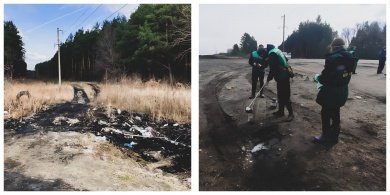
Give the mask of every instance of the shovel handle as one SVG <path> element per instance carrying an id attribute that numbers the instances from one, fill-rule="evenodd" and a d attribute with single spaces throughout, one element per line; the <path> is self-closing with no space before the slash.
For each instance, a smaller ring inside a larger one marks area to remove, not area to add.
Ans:
<path id="1" fill-rule="evenodd" d="M 268 82 L 266 82 L 261 88 L 257 94 L 256 95 L 251 102 L 248 107 L 251 107 L 258 96 L 261 92 L 263 88 L 267 85 L 268 85 Z"/>

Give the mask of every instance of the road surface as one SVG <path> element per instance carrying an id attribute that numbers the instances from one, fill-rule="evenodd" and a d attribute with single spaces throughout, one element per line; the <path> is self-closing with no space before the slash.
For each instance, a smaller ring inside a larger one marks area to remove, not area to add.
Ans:
<path id="1" fill-rule="evenodd" d="M 386 78 L 384 74 L 376 75 L 377 61 L 360 60 L 357 69 L 357 74 L 353 76 L 350 84 L 349 97 L 345 106 L 341 108 L 341 130 L 340 141 L 337 145 L 325 147 L 311 143 L 312 137 L 321 133 L 320 106 L 314 101 L 318 92 L 312 79 L 315 73 L 320 73 L 324 63 L 324 59 L 293 59 L 289 61 L 296 74 L 291 85 L 293 107 L 295 114 L 295 120 L 287 123 L 284 118 L 274 118 L 272 114 L 275 110 L 270 109 L 271 99 L 276 97 L 276 85 L 273 80 L 266 88 L 265 93 L 266 98 L 257 98 L 254 107 L 254 119 L 253 123 L 248 123 L 248 116 L 245 112 L 245 107 L 249 104 L 251 67 L 247 63 L 247 59 L 236 58 L 208 59 L 200 58 L 200 134 L 200 179 L 200 190 L 380 190 L 385 190 L 386 186 L 386 114 Z M 259 144 L 263 144 L 266 148 L 254 153 L 250 151 Z"/>

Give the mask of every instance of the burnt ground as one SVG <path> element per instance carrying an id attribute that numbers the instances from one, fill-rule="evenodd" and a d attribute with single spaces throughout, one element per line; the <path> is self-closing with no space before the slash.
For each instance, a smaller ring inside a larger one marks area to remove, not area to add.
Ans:
<path id="1" fill-rule="evenodd" d="M 144 113 L 131 113 L 113 108 L 94 107 L 86 101 L 78 99 L 87 94 L 79 92 L 81 86 L 75 85 L 75 97 L 72 101 L 48 107 L 34 115 L 20 119 L 6 119 L 4 124 L 5 130 L 5 174 L 4 189 L 8 191 L 42 190 L 46 191 L 59 190 L 142 190 L 146 189 L 153 190 L 183 190 L 191 185 L 187 181 L 191 176 L 191 128 L 190 124 L 178 124 L 173 121 L 165 120 L 154 120 Z M 107 163 L 114 165 L 107 165 L 107 171 L 99 170 L 105 176 L 89 182 L 98 186 L 88 185 L 88 173 L 84 173 L 86 178 L 78 178 L 74 174 L 64 178 L 60 173 L 64 171 L 82 171 L 82 167 L 77 168 L 77 164 L 90 159 L 98 161 L 96 166 Z M 146 173 L 150 172 L 151 176 L 146 177 L 145 182 L 142 182 L 144 176 L 140 174 L 138 183 L 136 172 L 129 167 L 130 171 L 135 172 L 124 176 L 125 170 L 120 171 L 124 168 L 116 167 L 114 161 L 121 160 Z M 39 164 L 50 163 L 58 173 L 48 173 L 38 170 Z M 118 184 L 109 183 L 109 174 L 116 175 L 109 170 L 120 172 Z M 76 183 L 78 179 L 87 184 L 75 186 L 68 182 L 74 180 Z M 149 177 L 156 178 L 155 184 L 149 181 Z M 31 158 L 18 153 L 31 154 Z M 52 152 L 44 150 L 48 147 Z M 164 181 L 164 175 L 168 178 Z M 15 151 L 21 149 L 25 151 Z"/>
<path id="2" fill-rule="evenodd" d="M 386 151 L 385 114 L 386 108 L 385 75 L 376 75 L 376 61 L 360 61 L 357 70 L 358 74 L 354 75 L 350 84 L 349 98 L 346 105 L 341 109 L 341 129 L 340 142 L 332 146 L 317 145 L 311 142 L 312 137 L 321 133 L 320 106 L 314 102 L 317 92 L 316 87 L 311 78 L 322 69 L 323 60 L 307 60 L 293 59 L 289 61 L 295 70 L 296 75 L 291 85 L 293 107 L 295 114 L 295 120 L 287 123 L 284 118 L 276 118 L 272 116 L 271 99 L 276 97 L 276 85 L 273 80 L 265 91 L 266 98 L 257 98 L 254 107 L 254 121 L 250 123 L 244 109 L 249 104 L 250 86 L 250 69 L 246 59 L 200 59 L 200 149 L 199 153 L 200 159 L 200 190 L 214 190 L 218 191 L 231 190 L 252 190 L 281 191 L 314 190 L 318 191 L 339 190 L 386 190 Z M 263 144 L 267 148 L 256 152 L 250 152 L 257 144 Z"/>

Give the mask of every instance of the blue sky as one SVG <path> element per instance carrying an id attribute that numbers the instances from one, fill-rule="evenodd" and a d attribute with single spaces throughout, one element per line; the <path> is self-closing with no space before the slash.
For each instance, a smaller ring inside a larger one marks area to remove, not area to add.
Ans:
<path id="1" fill-rule="evenodd" d="M 56 31 L 57 27 L 63 30 L 63 32 L 60 36 L 60 41 L 65 41 L 69 34 L 75 32 L 79 29 L 90 29 L 97 22 L 102 23 L 103 20 L 122 7 L 125 4 L 40 4 L 4 4 L 4 20 L 7 21 L 11 20 L 17 27 L 25 45 L 24 46 L 26 51 L 25 56 L 28 70 L 34 70 L 35 64 L 51 59 L 57 50 L 55 46 L 57 39 Z M 111 20 L 118 15 L 123 15 L 129 18 L 130 14 L 135 11 L 138 5 L 128 4 L 119 11 L 106 20 Z"/>

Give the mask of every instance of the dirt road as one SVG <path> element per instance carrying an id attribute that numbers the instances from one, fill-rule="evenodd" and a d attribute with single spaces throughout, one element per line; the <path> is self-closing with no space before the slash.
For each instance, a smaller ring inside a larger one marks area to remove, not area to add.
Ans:
<path id="1" fill-rule="evenodd" d="M 4 160 L 4 190 L 9 191 L 43 191 L 64 190 L 69 191 L 78 190 L 109 191 L 146 190 L 150 191 L 159 190 L 189 190 L 190 186 L 191 168 L 190 144 L 191 128 L 190 124 L 178 124 L 173 121 L 163 120 L 155 121 L 146 114 L 138 113 L 132 113 L 109 107 L 98 107 L 88 103 L 85 92 L 78 86 L 74 88 L 75 97 L 72 101 L 50 106 L 31 116 L 20 119 L 5 119 Z"/>
<path id="2" fill-rule="evenodd" d="M 258 98 L 254 106 L 254 123 L 247 123 L 248 117 L 244 109 L 249 104 L 251 67 L 247 63 L 247 59 L 200 59 L 200 64 L 200 162 L 200 190 L 385 190 L 386 186 L 386 122 L 385 118 L 386 108 L 385 75 L 376 75 L 377 61 L 360 60 L 358 65 L 357 74 L 353 75 L 350 85 L 349 98 L 345 106 L 341 110 L 341 129 L 340 142 L 331 148 L 311 143 L 312 137 L 321 133 L 320 106 L 314 101 L 317 94 L 316 84 L 312 80 L 315 73 L 320 73 L 323 67 L 324 60 L 309 60 L 293 59 L 289 61 L 295 71 L 296 75 L 291 85 L 293 107 L 295 114 L 295 120 L 287 123 L 284 118 L 274 118 L 272 114 L 275 110 L 270 109 L 272 98 L 276 98 L 276 82 L 271 81 L 265 92 L 266 99 Z M 259 144 L 266 146 L 262 150 L 255 152 L 250 151 Z"/>

